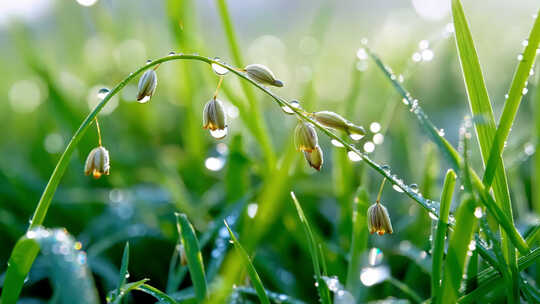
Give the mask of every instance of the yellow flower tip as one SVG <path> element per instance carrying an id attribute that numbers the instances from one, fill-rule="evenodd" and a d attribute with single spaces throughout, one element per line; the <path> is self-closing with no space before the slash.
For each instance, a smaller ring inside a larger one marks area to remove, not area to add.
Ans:
<path id="1" fill-rule="evenodd" d="M 304 154 L 305 158 L 310 166 L 318 171 L 320 171 L 324 161 L 322 149 L 321 150 L 320 146 L 316 146 L 312 151 L 308 152 L 309 151 L 304 151 Z"/>
<path id="2" fill-rule="evenodd" d="M 295 129 L 294 134 L 294 139 L 297 150 L 311 153 L 318 145 L 318 137 L 314 127 L 311 123 L 303 122 L 299 122 Z"/>

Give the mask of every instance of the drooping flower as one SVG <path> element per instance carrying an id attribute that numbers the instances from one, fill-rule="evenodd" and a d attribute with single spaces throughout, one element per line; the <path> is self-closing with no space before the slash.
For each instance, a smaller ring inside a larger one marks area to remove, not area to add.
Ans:
<path id="1" fill-rule="evenodd" d="M 223 131 L 223 136 L 217 138 L 222 138 L 226 136 L 227 132 L 225 132 L 227 127 L 227 120 L 225 110 L 223 105 L 221 101 L 213 97 L 209 102 L 207 102 L 204 108 L 203 113 L 203 128 L 208 129 L 212 132 Z"/>
<path id="2" fill-rule="evenodd" d="M 318 137 L 314 127 L 311 123 L 305 122 L 299 122 L 295 129 L 294 137 L 297 150 L 307 152 L 312 152 L 318 145 Z"/>
<path id="3" fill-rule="evenodd" d="M 99 146 L 90 151 L 85 163 L 85 167 L 84 171 L 87 176 L 91 174 L 94 178 L 98 179 L 103 175 L 109 175 L 110 165 L 109 153 L 104 147 Z"/>
<path id="4" fill-rule="evenodd" d="M 137 101 L 140 103 L 145 103 L 149 101 L 153 94 L 157 86 L 157 75 L 155 70 L 151 69 L 146 71 L 141 77 L 138 84 L 138 88 Z"/>
<path id="5" fill-rule="evenodd" d="M 386 233 L 392 234 L 393 231 L 390 218 L 387 210 L 385 206 L 384 206 L 379 202 L 374 203 L 376 204 L 371 205 L 368 209 L 367 213 L 368 227 L 369 232 L 372 234 L 376 232 L 380 235 L 384 235 Z"/>

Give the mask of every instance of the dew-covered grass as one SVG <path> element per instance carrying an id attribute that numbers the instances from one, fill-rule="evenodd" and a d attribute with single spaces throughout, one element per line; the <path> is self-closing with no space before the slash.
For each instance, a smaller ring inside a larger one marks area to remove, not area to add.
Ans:
<path id="1" fill-rule="evenodd" d="M 0 151 L 0 265 L 0 303 L 437 303 L 540 303 L 540 247 L 540 198 L 537 185 L 540 163 L 535 151 L 540 130 L 540 77 L 535 63 L 540 52 L 539 4 L 529 0 L 517 5 L 495 0 L 490 10 L 472 1 L 439 1 L 433 6 L 414 0 L 407 7 L 397 0 L 375 6 L 352 1 L 306 3 L 172 0 L 147 2 L 78 0 L 72 2 L 50 1 L 37 5 L 26 3 L 7 5 L 5 10 L 21 17 L 0 22 L 0 63 L 5 71 L 0 89 L 7 102 L 0 104 L 4 134 Z"/>

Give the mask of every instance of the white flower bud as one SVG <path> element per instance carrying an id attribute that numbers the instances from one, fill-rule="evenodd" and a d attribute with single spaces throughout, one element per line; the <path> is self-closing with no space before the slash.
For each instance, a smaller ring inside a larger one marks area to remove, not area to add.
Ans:
<path id="1" fill-rule="evenodd" d="M 343 131 L 347 131 L 350 124 L 346 119 L 336 113 L 328 111 L 319 111 L 321 112 L 317 112 L 313 113 L 313 116 L 317 122 L 318 122 L 324 126 L 330 128 Z"/>
<path id="2" fill-rule="evenodd" d="M 251 64 L 247 66 L 246 65 L 245 70 L 249 77 L 259 83 L 279 87 L 283 87 L 283 82 L 277 79 L 271 70 L 265 66 L 260 64 Z"/>
<path id="3" fill-rule="evenodd" d="M 318 137 L 314 127 L 311 123 L 303 122 L 299 122 L 295 129 L 295 133 L 294 136 L 296 148 L 301 151 L 312 152 L 318 145 Z"/>
<path id="4" fill-rule="evenodd" d="M 157 84 L 157 73 L 152 69 L 146 71 L 141 77 L 138 84 L 138 90 L 137 101 L 141 103 L 145 103 L 149 101 L 153 94 L 156 88 Z"/>
<path id="5" fill-rule="evenodd" d="M 387 233 L 392 234 L 393 231 L 390 218 L 387 209 L 383 205 L 379 203 L 375 203 L 369 207 L 367 212 L 368 228 L 369 232 L 372 234 L 376 232 L 380 235 Z"/>
<path id="6" fill-rule="evenodd" d="M 320 146 L 316 146 L 311 152 L 305 151 L 304 152 L 305 159 L 307 160 L 310 166 L 319 171 L 320 171 L 324 161 L 323 158 L 323 154 L 322 150 Z"/>
<path id="7" fill-rule="evenodd" d="M 91 174 L 96 179 L 101 177 L 101 175 L 109 175 L 110 164 L 109 161 L 109 153 L 104 147 L 100 146 L 93 149 L 89 154 L 87 158 L 85 163 L 85 167 L 84 171 L 87 176 Z"/>
<path id="8" fill-rule="evenodd" d="M 226 122 L 226 116 L 223 104 L 220 100 L 214 98 L 207 102 L 203 111 L 203 128 L 208 129 L 212 131 L 219 130 L 223 130 L 227 127 Z"/>

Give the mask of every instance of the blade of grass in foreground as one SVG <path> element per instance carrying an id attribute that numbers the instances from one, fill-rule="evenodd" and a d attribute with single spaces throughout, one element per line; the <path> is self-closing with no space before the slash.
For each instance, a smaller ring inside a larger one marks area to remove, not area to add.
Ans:
<path id="1" fill-rule="evenodd" d="M 503 159 L 501 155 L 506 141 L 515 118 L 524 93 L 523 92 L 532 69 L 540 42 L 540 12 L 539 10 L 534 25 L 527 40 L 527 44 L 521 58 L 511 84 L 507 100 L 505 101 L 503 111 L 496 132 L 494 141 L 492 145 L 487 164 L 483 180 L 486 186 L 491 185 L 495 173 L 495 169 Z"/>
<path id="2" fill-rule="evenodd" d="M 441 196 L 441 202 L 440 215 L 437 224 L 436 234 L 434 238 L 434 245 L 432 259 L 431 293 L 433 302 L 436 303 L 435 299 L 440 289 L 440 284 L 443 261 L 445 239 L 448 226 L 448 220 L 452 198 L 456 180 L 456 174 L 451 168 L 447 172 L 444 183 L 443 190 Z"/>
<path id="3" fill-rule="evenodd" d="M 261 280 L 252 263 L 250 258 L 247 253 L 241 245 L 232 231 L 224 219 L 224 223 L 236 248 L 244 262 L 246 266 L 248 274 L 252 283 L 253 284 L 258 296 L 261 303 L 268 304 L 270 303 Z"/>
<path id="4" fill-rule="evenodd" d="M 254 135 L 261 145 L 261 149 L 265 156 L 265 160 L 268 168 L 268 173 L 272 169 L 275 163 L 275 155 L 266 125 L 258 103 L 257 105 L 256 97 L 252 88 L 246 82 L 240 82 L 245 95 L 249 103 L 249 108 L 251 109 L 251 113 L 254 130 Z M 244 63 L 238 42 L 236 38 L 236 34 L 234 29 L 227 5 L 226 0 L 216 0 L 218 10 L 233 59 L 234 64 L 239 67 L 243 67 Z"/>
<path id="5" fill-rule="evenodd" d="M 491 146 L 494 141 L 496 129 L 493 112 L 472 37 L 462 6 L 459 0 L 452 0 L 452 13 L 454 22 L 456 41 L 461 65 L 468 95 L 470 108 L 473 115 L 481 117 L 486 121 L 479 123 L 475 119 L 475 128 L 480 146 L 482 159 L 485 165 L 489 157 Z M 495 198 L 502 210 L 510 221 L 511 225 L 514 226 L 513 221 L 512 210 L 504 166 L 502 162 L 499 161 L 493 172 L 495 172 L 493 190 Z M 516 255 L 513 245 L 509 242 L 508 237 L 505 232 L 501 232 L 502 236 L 502 245 L 505 257 L 512 270 L 512 281 L 511 292 L 508 293 L 508 302 L 513 303 L 519 301 L 519 285 Z M 496 157 L 500 158 L 500 154 L 496 154 Z"/>
<path id="6" fill-rule="evenodd" d="M 459 289 L 461 285 L 462 276 L 465 268 L 467 254 L 472 237 L 476 227 L 477 221 L 474 215 L 474 211 L 476 204 L 473 198 L 469 196 L 463 200 L 459 207 L 457 213 L 455 229 L 450 239 L 448 250 L 444 265 L 444 269 L 443 280 L 441 286 L 441 296 L 437 298 L 435 303 L 455 303 L 459 295 Z"/>
<path id="7" fill-rule="evenodd" d="M 479 287 L 470 293 L 463 296 L 458 299 L 457 303 L 472 303 L 477 302 L 480 297 L 488 293 L 493 290 L 497 289 L 503 281 L 500 272 L 491 267 L 480 272 L 478 276 L 478 280 L 480 283 Z M 540 257 L 540 248 L 536 248 L 526 255 L 519 258 L 518 261 L 518 269 L 521 271 L 529 267 L 533 263 Z"/>
<path id="8" fill-rule="evenodd" d="M 360 273 L 362 265 L 362 257 L 367 248 L 368 240 L 368 231 L 366 223 L 366 216 L 369 205 L 369 199 L 368 194 L 365 188 L 361 187 L 358 192 L 354 200 L 352 224 L 352 236 L 351 245 L 349 253 L 350 259 L 348 265 L 346 285 L 346 289 L 353 294 L 356 299 L 361 300 L 360 295 L 365 288 L 361 282 L 358 274 Z"/>
<path id="9" fill-rule="evenodd" d="M 322 277 L 321 272 L 321 267 L 319 261 L 319 256 L 316 242 L 312 233 L 311 228 L 295 195 L 292 191 L 291 196 L 296 208 L 301 222 L 308 240 L 309 248 L 312 259 L 314 269 L 316 278 L 317 287 L 319 294 L 320 299 L 322 304 L 330 304 L 331 302 L 329 291 L 325 282 Z"/>
<path id="10" fill-rule="evenodd" d="M 190 275 L 198 301 L 201 302 L 205 300 L 207 289 L 207 285 L 204 271 L 204 267 L 198 239 L 197 238 L 193 227 L 185 214 L 180 214 L 176 213 L 177 227 L 185 252 Z"/>
<path id="11" fill-rule="evenodd" d="M 143 285 L 139 285 L 136 289 L 140 291 L 144 292 L 150 295 L 151 295 L 159 301 L 159 303 L 171 304 L 175 304 L 177 303 L 173 298 L 154 287 L 147 284 L 141 284 Z"/>
<path id="12" fill-rule="evenodd" d="M 39 246 L 35 240 L 29 239 L 25 235 L 19 239 L 14 248 L 10 257 L 3 287 L 1 303 L 6 304 L 15 304 L 23 286 L 23 283 L 31 267 L 33 262 L 40 250 Z"/>

